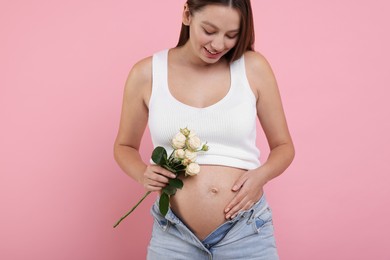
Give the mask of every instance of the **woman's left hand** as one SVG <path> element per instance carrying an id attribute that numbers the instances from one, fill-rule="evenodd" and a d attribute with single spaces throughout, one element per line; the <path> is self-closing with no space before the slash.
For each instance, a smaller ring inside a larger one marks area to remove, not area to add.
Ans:
<path id="1" fill-rule="evenodd" d="M 232 192 L 237 192 L 232 201 L 226 206 L 225 211 L 225 218 L 230 219 L 234 218 L 240 211 L 248 210 L 260 199 L 263 194 L 263 186 L 265 185 L 266 181 L 263 174 L 260 173 L 257 168 L 257 170 L 249 170 L 242 175 L 234 184 L 232 188 Z"/>

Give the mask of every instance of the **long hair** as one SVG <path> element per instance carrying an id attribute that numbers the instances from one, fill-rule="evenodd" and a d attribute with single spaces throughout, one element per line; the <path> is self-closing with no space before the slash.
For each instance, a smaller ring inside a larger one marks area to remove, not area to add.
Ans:
<path id="1" fill-rule="evenodd" d="M 201 11 L 205 6 L 214 4 L 215 5 L 219 5 L 228 6 L 235 9 L 239 12 L 240 16 L 240 28 L 239 37 L 235 47 L 226 54 L 225 53 L 225 58 L 230 62 L 235 61 L 243 55 L 245 51 L 250 50 L 254 50 L 254 44 L 255 38 L 253 17 L 251 4 L 249 0 L 187 0 L 187 2 L 190 14 L 192 15 L 196 12 Z M 180 35 L 178 43 L 176 47 L 184 46 L 190 37 L 189 26 L 182 24 L 181 29 Z"/>

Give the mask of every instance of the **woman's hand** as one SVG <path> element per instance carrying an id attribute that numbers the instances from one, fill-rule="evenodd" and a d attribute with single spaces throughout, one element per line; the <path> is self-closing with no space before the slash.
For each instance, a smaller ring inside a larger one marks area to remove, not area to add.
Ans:
<path id="1" fill-rule="evenodd" d="M 239 212 L 250 209 L 261 197 L 263 193 L 263 186 L 265 185 L 266 181 L 263 174 L 262 174 L 257 170 L 248 170 L 235 182 L 231 190 L 237 193 L 236 194 L 231 202 L 227 206 L 225 209 L 225 218 L 230 219 L 234 218 Z"/>
<path id="2" fill-rule="evenodd" d="M 169 178 L 175 178 L 176 176 L 175 174 L 157 165 L 151 165 L 147 166 L 142 178 L 141 182 L 147 191 L 159 191 L 168 184 L 169 180 Z"/>

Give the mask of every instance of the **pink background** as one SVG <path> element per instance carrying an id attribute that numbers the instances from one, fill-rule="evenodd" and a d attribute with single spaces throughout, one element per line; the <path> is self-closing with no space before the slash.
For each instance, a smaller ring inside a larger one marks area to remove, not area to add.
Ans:
<path id="1" fill-rule="evenodd" d="M 112 0 L 90 1 L 16 1 L 2 1 L 0 9 L 0 205 L 0 259 L 11 260 L 34 259 L 80 259 L 144 259 L 153 221 L 148 210 L 154 198 L 148 198 L 135 213 L 116 229 L 112 228 L 113 223 L 143 195 L 144 190 L 123 173 L 113 160 L 113 143 L 118 127 L 123 87 L 129 70 L 136 61 L 155 52 L 175 45 L 178 38 L 183 0 L 157 1 L 153 0 L 135 1 Z M 274 213 L 274 220 L 281 259 L 292 260 L 366 259 L 390 260 L 389 240 L 390 220 L 389 112 L 390 6 L 388 0 L 300 1 L 269 1 L 253 0 L 257 36 L 256 49 L 264 54 L 272 65 L 278 80 L 297 153 L 295 161 L 283 175 L 267 185 L 266 192 Z M 148 133 L 142 148 L 143 159 L 147 160 L 152 149 Z M 258 142 L 263 148 L 263 160 L 268 151 L 261 137 Z"/>

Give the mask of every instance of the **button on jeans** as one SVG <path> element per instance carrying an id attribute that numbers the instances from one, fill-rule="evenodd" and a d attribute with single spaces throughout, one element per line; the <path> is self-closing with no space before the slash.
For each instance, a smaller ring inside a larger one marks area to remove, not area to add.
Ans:
<path id="1" fill-rule="evenodd" d="M 250 209 L 239 213 L 235 218 L 224 223 L 217 228 L 202 241 L 197 238 L 192 232 L 170 209 L 165 217 L 160 214 L 157 199 L 151 210 L 154 220 L 152 235 L 148 249 L 147 259 L 150 260 L 201 260 L 205 259 L 226 260 L 275 260 L 279 259 L 277 252 L 274 235 L 274 230 L 272 222 L 272 213 L 264 194 L 259 201 Z"/>

